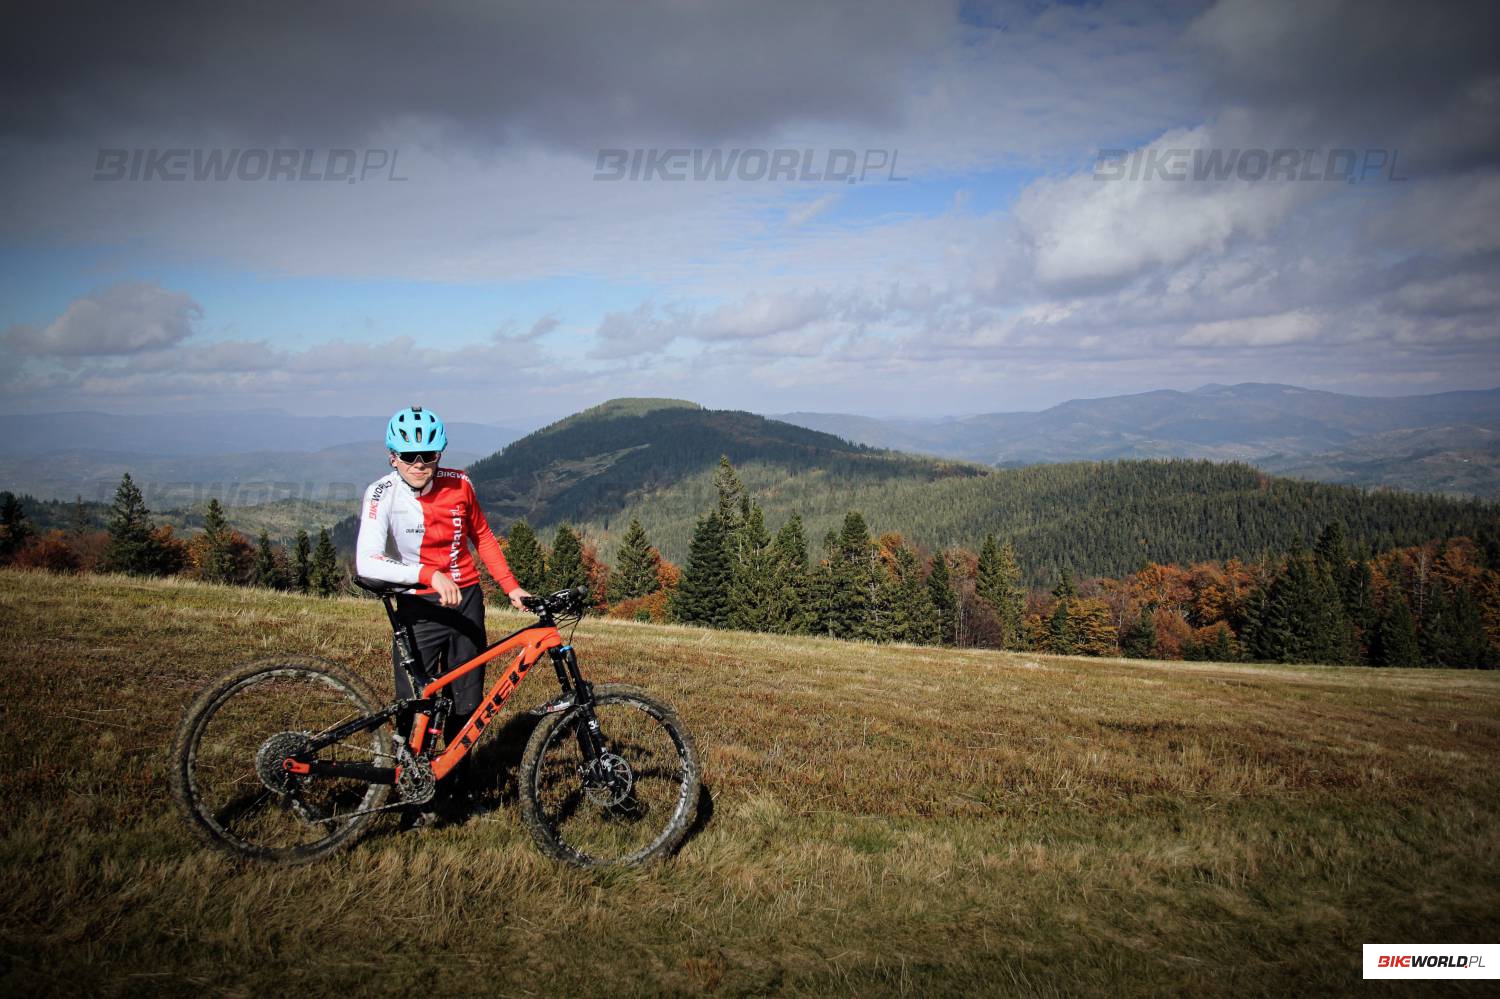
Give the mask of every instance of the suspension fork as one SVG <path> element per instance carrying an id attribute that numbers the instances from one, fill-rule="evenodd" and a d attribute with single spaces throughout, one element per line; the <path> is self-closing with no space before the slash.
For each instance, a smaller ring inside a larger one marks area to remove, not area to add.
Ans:
<path id="1" fill-rule="evenodd" d="M 581 710 L 583 723 L 575 729 L 575 734 L 584 759 L 591 763 L 599 759 L 605 750 L 599 724 L 594 711 L 593 685 L 583 678 L 578 667 L 576 653 L 570 644 L 549 651 L 563 692 L 572 691 L 577 711 Z"/>

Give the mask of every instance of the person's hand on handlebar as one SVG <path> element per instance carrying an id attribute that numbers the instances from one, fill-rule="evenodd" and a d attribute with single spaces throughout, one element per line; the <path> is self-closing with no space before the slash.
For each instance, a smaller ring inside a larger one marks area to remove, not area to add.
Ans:
<path id="1" fill-rule="evenodd" d="M 533 596 L 533 595 L 524 589 L 518 586 L 507 594 L 513 608 L 519 610 L 524 609 L 524 600 Z"/>
<path id="2" fill-rule="evenodd" d="M 462 593 L 457 584 L 452 581 L 450 577 L 441 572 L 435 572 L 432 577 L 430 585 L 438 596 L 440 605 L 446 607 L 458 606 L 462 599 Z"/>

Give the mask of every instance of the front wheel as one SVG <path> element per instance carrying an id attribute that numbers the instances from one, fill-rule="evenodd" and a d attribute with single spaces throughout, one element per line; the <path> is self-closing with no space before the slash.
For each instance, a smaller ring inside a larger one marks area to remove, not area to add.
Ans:
<path id="1" fill-rule="evenodd" d="M 282 863 L 304 863 L 348 846 L 360 837 L 389 792 L 390 786 L 349 779 L 306 778 L 286 773 L 279 765 L 285 757 L 296 754 L 315 736 L 376 710 L 373 698 L 363 683 L 335 664 L 319 659 L 294 657 L 249 664 L 222 677 L 198 697 L 183 716 L 172 752 L 171 788 L 193 828 L 207 843 L 242 857 Z M 317 758 L 389 766 L 391 761 L 385 724 L 351 736 L 318 751 Z"/>
<path id="2" fill-rule="evenodd" d="M 520 768 L 521 811 L 525 824 L 540 847 L 550 855 L 583 867 L 639 864 L 665 856 L 679 844 L 689 828 L 699 792 L 701 767 L 692 739 L 674 710 L 641 690 L 623 685 L 596 686 L 592 710 L 580 707 L 544 718 L 528 741 Z M 582 747 L 589 743 L 585 731 L 591 718 L 597 719 L 604 754 L 590 761 Z"/>

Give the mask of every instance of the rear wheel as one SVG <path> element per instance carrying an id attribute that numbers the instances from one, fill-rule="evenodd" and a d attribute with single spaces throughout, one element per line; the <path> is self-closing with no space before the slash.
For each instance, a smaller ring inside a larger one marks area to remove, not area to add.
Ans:
<path id="1" fill-rule="evenodd" d="M 639 864 L 666 856 L 680 843 L 690 825 L 700 786 L 700 763 L 692 740 L 674 710 L 639 689 L 620 685 L 596 686 L 592 717 L 597 719 L 605 753 L 590 762 L 581 748 L 591 713 L 580 707 L 544 718 L 528 741 L 520 769 L 521 811 L 526 825 L 540 847 L 554 857 L 585 867 Z"/>
<path id="2" fill-rule="evenodd" d="M 355 842 L 375 816 L 363 813 L 382 805 L 391 788 L 358 780 L 302 777 L 284 772 L 280 761 L 304 748 L 312 738 L 339 725 L 377 710 L 375 700 L 362 682 L 337 665 L 324 660 L 298 657 L 252 663 L 222 677 L 191 704 L 179 727 L 172 753 L 171 787 L 195 831 L 210 844 L 240 856 L 273 862 L 300 863 L 323 857 Z M 393 766 L 385 724 L 320 749 L 316 759 Z"/>

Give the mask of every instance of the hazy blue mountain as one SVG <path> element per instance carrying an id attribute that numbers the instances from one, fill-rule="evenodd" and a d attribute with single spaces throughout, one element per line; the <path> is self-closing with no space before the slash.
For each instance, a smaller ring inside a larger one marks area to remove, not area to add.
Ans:
<path id="1" fill-rule="evenodd" d="M 123 474 L 129 472 L 144 494 L 148 507 L 156 511 L 203 502 L 212 496 L 229 506 L 248 506 L 286 498 L 344 501 L 352 508 L 364 486 L 389 470 L 385 451 L 381 443 L 368 441 L 309 451 L 265 451 L 209 455 L 155 456 L 88 449 L 61 450 L 33 460 L 13 464 L 0 474 L 0 488 L 38 498 L 110 502 Z M 443 458 L 448 467 L 465 467 L 479 458 L 480 454 L 450 448 Z"/>
<path id="2" fill-rule="evenodd" d="M 1039 412 L 1006 412 L 937 420 L 891 420 L 842 414 L 792 413 L 779 418 L 868 445 L 923 452 L 1001 466 L 1102 459 L 1177 457 L 1246 461 L 1267 469 L 1327 481 L 1500 497 L 1500 389 L 1390 398 L 1361 397 L 1274 384 L 1248 383 L 1234 386 L 1208 385 L 1192 392 L 1165 390 L 1096 399 L 1072 400 Z"/>
<path id="3" fill-rule="evenodd" d="M 26 455 L 85 450 L 119 454 L 166 457 L 204 455 L 208 456 L 267 451 L 312 452 L 346 444 L 383 440 L 387 416 L 306 417 L 275 410 L 142 415 L 125 415 L 94 412 L 30 413 L 0 415 L 16 442 L 15 453 Z M 448 424 L 450 442 L 467 453 L 489 454 L 521 436 L 524 430 L 478 423 L 452 422 Z"/>

